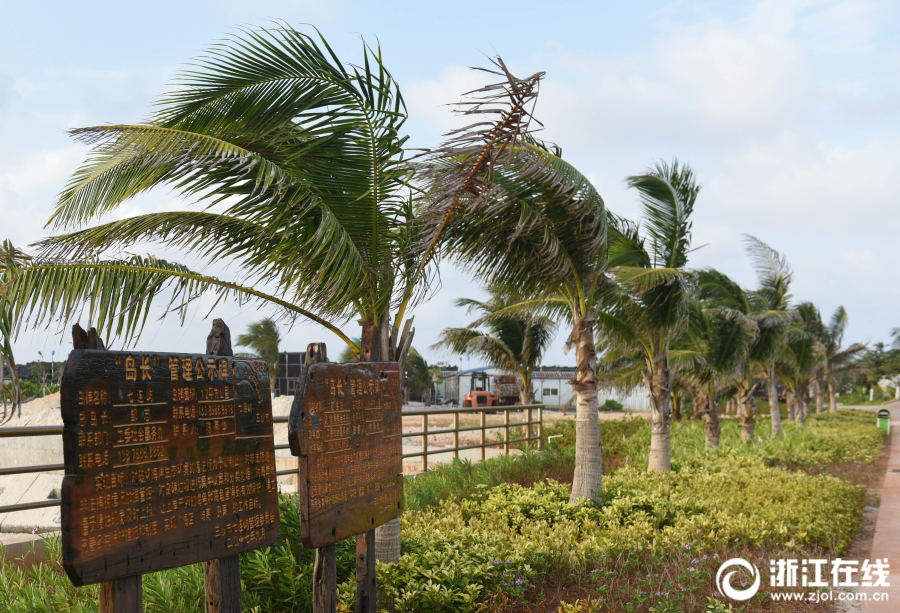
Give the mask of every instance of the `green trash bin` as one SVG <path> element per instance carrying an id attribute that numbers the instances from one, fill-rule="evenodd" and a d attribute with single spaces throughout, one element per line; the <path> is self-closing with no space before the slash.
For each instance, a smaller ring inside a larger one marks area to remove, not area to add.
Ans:
<path id="1" fill-rule="evenodd" d="M 891 412 L 886 409 L 882 409 L 877 412 L 877 419 L 878 427 L 884 431 L 889 436 L 891 432 Z"/>

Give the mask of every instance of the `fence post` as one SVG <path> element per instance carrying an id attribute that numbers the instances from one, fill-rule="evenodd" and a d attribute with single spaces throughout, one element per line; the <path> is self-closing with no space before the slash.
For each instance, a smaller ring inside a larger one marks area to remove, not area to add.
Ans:
<path id="1" fill-rule="evenodd" d="M 531 443 L 533 429 L 532 428 L 532 410 L 530 407 L 526 409 L 526 418 L 527 422 L 526 433 L 527 445 L 530 445 Z"/>
<path id="2" fill-rule="evenodd" d="M 455 459 L 459 457 L 459 414 L 458 410 L 454 411 L 453 426 L 454 431 L 453 433 L 454 449 L 453 453 Z"/>
<path id="3" fill-rule="evenodd" d="M 316 549 L 313 573 L 313 613 L 335 613 L 337 605 L 337 589 L 336 556 L 335 544 L 330 544 Z M 308 368 L 315 363 L 328 362 L 326 343 L 310 343 L 307 348 L 305 362 L 302 371 L 300 385 L 305 387 Z M 303 486 L 300 484 L 298 472 L 298 493 Z M 301 461 L 307 461 L 298 457 L 298 471 Z M 302 397 L 299 387 L 296 393 Z"/>
<path id="4" fill-rule="evenodd" d="M 538 410 L 539 431 L 538 434 L 537 445 L 538 449 L 542 449 L 543 424 L 543 405 L 539 405 Z"/>
<path id="5" fill-rule="evenodd" d="M 240 613 L 242 609 L 242 593 L 239 554 L 210 560 L 203 564 L 206 602 L 205 607 L 206 613 Z M 206 354 L 233 357 L 230 333 L 229 329 L 222 319 L 214 319 L 213 323 L 206 342 Z"/>
<path id="6" fill-rule="evenodd" d="M 428 430 L 429 432 L 428 416 L 426 413 L 423 417 L 423 471 L 427 472 L 428 468 Z"/>
<path id="7" fill-rule="evenodd" d="M 111 581 L 100 583 L 99 613 L 137 613 L 143 611 L 142 600 L 142 574 Z"/>
<path id="8" fill-rule="evenodd" d="M 143 611 L 142 600 L 142 574 L 100 583 L 99 604 L 99 613 L 138 613 Z M 85 349 L 106 350 L 104 343 L 94 328 L 89 328 L 87 333 L 79 324 L 75 324 L 72 329 L 74 349 Z"/>
<path id="9" fill-rule="evenodd" d="M 504 437 L 505 445 L 505 455 L 509 456 L 510 446 L 509 442 L 510 438 L 509 430 L 510 418 L 510 411 L 508 408 L 504 410 L 504 417 L 505 439 Z"/>
<path id="10" fill-rule="evenodd" d="M 481 442 L 480 450 L 481 460 L 484 461 L 485 459 L 485 435 L 486 413 L 483 409 L 480 413 L 480 444 Z"/>

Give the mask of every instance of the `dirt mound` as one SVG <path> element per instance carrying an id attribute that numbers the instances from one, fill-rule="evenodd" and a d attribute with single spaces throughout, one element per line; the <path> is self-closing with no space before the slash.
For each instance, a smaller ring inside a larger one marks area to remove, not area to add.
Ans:
<path id="1" fill-rule="evenodd" d="M 60 396 L 58 392 L 41 398 L 35 399 L 22 405 L 14 411 L 7 409 L 7 415 L 0 415 L 0 424 L 5 427 L 15 427 L 62 424 L 60 409 Z M 2 412 L 2 406 L 0 406 L 0 412 Z"/>

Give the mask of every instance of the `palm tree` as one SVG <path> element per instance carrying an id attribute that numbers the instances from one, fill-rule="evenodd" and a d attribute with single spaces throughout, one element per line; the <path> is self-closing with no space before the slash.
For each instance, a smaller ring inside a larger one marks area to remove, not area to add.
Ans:
<path id="1" fill-rule="evenodd" d="M 821 331 L 823 326 L 818 309 L 810 302 L 804 302 L 796 305 L 794 322 L 788 333 L 788 341 L 782 349 L 780 356 L 781 360 L 782 378 L 794 394 L 796 411 L 793 419 L 804 425 L 809 411 L 807 404 L 810 386 L 814 381 L 824 361 L 824 348 L 821 342 Z"/>
<path id="2" fill-rule="evenodd" d="M 246 333 L 239 335 L 236 339 L 236 345 L 251 348 L 258 355 L 269 362 L 270 374 L 270 389 L 274 395 L 275 383 L 279 370 L 279 345 L 281 338 L 277 323 L 269 316 L 257 322 L 250 324 Z"/>
<path id="3" fill-rule="evenodd" d="M 575 473 L 570 500 L 582 498 L 599 499 L 602 486 L 602 467 L 597 392 L 594 328 L 598 316 L 597 309 L 605 284 L 602 274 L 606 267 L 606 212 L 603 201 L 587 178 L 561 158 L 561 149 L 532 141 L 500 158 L 493 168 L 491 189 L 476 196 L 462 195 L 460 205 L 465 207 L 465 214 L 450 217 L 445 235 L 445 252 L 486 284 L 506 293 L 526 297 L 494 314 L 498 315 L 531 312 L 565 321 L 572 327 L 565 350 L 575 347 L 577 368 L 572 384 L 577 397 Z M 436 166 L 447 168 L 450 176 L 465 176 L 466 167 L 458 161 L 471 158 L 470 143 L 462 142 L 459 147 L 449 148 Z M 422 216 L 439 218 L 447 208 L 439 204 L 426 206 Z M 443 184 L 436 180 L 427 188 L 440 193 Z"/>
<path id="4" fill-rule="evenodd" d="M 21 400 L 21 387 L 12 347 L 12 337 L 15 331 L 14 316 L 11 305 L 6 296 L 9 281 L 13 278 L 18 267 L 27 263 L 27 257 L 12 246 L 11 242 L 6 240 L 0 248 L 0 261 L 3 267 L 0 271 L 0 395 L 3 405 L 3 414 L 0 421 L 11 419 Z M 5 375 L 6 370 L 10 373 L 8 382 Z"/>
<path id="5" fill-rule="evenodd" d="M 691 237 L 691 215 L 700 187 L 696 184 L 693 171 L 676 160 L 670 165 L 660 161 L 645 174 L 629 177 L 628 184 L 639 191 L 647 237 L 642 236 L 640 226 L 619 220 L 610 227 L 609 265 L 616 287 L 605 295 L 602 314 L 598 319 L 600 329 L 611 341 L 641 355 L 644 363 L 644 380 L 650 392 L 651 424 L 651 446 L 648 470 L 671 470 L 669 423 L 671 394 L 674 384 L 675 370 L 670 363 L 669 347 L 684 330 L 688 322 L 689 300 L 695 275 L 686 269 Z"/>
<path id="6" fill-rule="evenodd" d="M 533 313 L 509 314 L 504 312 L 512 301 L 501 294 L 494 293 L 490 300 L 483 302 L 464 298 L 456 301 L 456 306 L 468 307 L 468 312 L 480 311 L 482 316 L 465 328 L 447 328 L 441 333 L 439 341 L 433 345 L 432 349 L 448 349 L 459 355 L 471 354 L 481 357 L 497 368 L 519 375 L 519 398 L 522 405 L 534 403 L 534 393 L 532 385 L 532 373 L 540 364 L 544 353 L 552 341 L 556 331 L 556 324 L 547 317 Z"/>
<path id="7" fill-rule="evenodd" d="M 790 302 L 789 289 L 793 273 L 785 257 L 762 241 L 750 235 L 744 235 L 746 248 L 753 261 L 757 275 L 758 287 L 750 296 L 754 311 L 759 314 L 758 321 L 762 334 L 769 345 L 764 366 L 767 379 L 772 432 L 775 437 L 782 434 L 781 414 L 779 409 L 777 385 L 777 365 L 780 355 L 784 352 L 794 315 Z"/>
<path id="8" fill-rule="evenodd" d="M 760 301 L 753 300 L 752 294 L 746 291 L 726 275 L 713 269 L 707 269 L 699 272 L 700 293 L 714 309 L 718 309 L 722 316 L 736 321 L 741 319 L 744 329 L 753 332 L 746 355 L 734 369 L 733 378 L 737 391 L 735 399 L 742 422 L 742 438 L 747 442 L 753 442 L 755 434 L 755 414 L 756 406 L 754 395 L 757 385 L 757 370 L 765 377 L 766 366 L 776 353 L 777 347 L 777 329 L 769 312 L 755 310 L 761 306 Z"/>
<path id="9" fill-rule="evenodd" d="M 848 319 L 847 313 L 843 306 L 839 306 L 833 314 L 829 325 L 822 327 L 820 340 L 824 350 L 824 360 L 817 379 L 816 393 L 817 399 L 817 412 L 822 412 L 822 398 L 823 388 L 827 388 L 829 408 L 830 412 L 837 413 L 837 406 L 835 384 L 835 377 L 840 373 L 858 368 L 857 359 L 866 349 L 865 345 L 856 343 L 847 348 L 841 347 Z"/>
<path id="10" fill-rule="evenodd" d="M 346 363 L 358 361 L 359 350 L 360 342 L 359 338 L 354 337 L 350 340 L 356 347 L 357 350 L 354 352 L 353 348 L 349 346 L 345 346 L 342 350 L 338 358 L 339 363 Z"/>
<path id="11" fill-rule="evenodd" d="M 424 395 L 424 402 L 426 406 L 431 406 L 431 400 L 432 375 L 430 367 L 422 356 L 415 348 L 411 348 L 405 364 L 404 376 L 405 380 L 405 386 L 408 391 Z"/>
<path id="12" fill-rule="evenodd" d="M 694 295 L 689 300 L 689 323 L 683 334 L 672 344 L 669 359 L 679 366 L 679 375 L 692 392 L 694 403 L 700 405 L 697 409 L 705 421 L 705 442 L 708 449 L 719 448 L 721 429 L 719 418 L 721 401 L 731 396 L 735 390 L 733 383 L 736 372 L 746 360 L 757 334 L 755 322 L 749 317 L 733 314 L 721 307 L 713 306 Z"/>
<path id="13" fill-rule="evenodd" d="M 140 335 L 156 296 L 168 293 L 183 322 L 190 304 L 206 292 L 273 309 L 279 319 L 307 318 L 335 333 L 363 361 L 396 360 L 402 366 L 414 334 L 407 311 L 428 296 L 443 233 L 454 218 L 465 214 L 460 202 L 492 192 L 492 171 L 502 154 L 524 144 L 542 73 L 521 80 L 511 75 L 498 57 L 495 61 L 501 81 L 474 92 L 475 106 L 462 105 L 464 114 L 492 117 L 450 137 L 468 142 L 463 175 L 440 177 L 439 163 L 430 177 L 440 187 L 429 194 L 431 203 L 447 214 L 418 218 L 409 180 L 420 167 L 408 164 L 402 128 L 408 114 L 400 91 L 379 50 L 364 44 L 362 66 L 345 65 L 320 35 L 315 38 L 283 24 L 273 29 L 245 30 L 211 49 L 179 81 L 177 90 L 163 98 L 146 124 L 94 126 L 71 131 L 74 139 L 95 148 L 60 196 L 49 224 L 56 230 L 85 225 L 120 207 L 125 201 L 158 185 L 174 186 L 181 195 L 208 205 L 202 210 L 147 214 L 59 235 L 40 242 L 37 257 L 19 268 L 7 292 L 14 314 L 25 325 L 34 320 L 71 320 L 84 311 L 105 337 L 121 336 L 126 343 Z M 230 262 L 243 272 L 240 278 L 226 281 L 153 256 L 111 257 L 107 255 L 148 240 L 187 251 L 202 264 Z M 358 347 L 338 326 L 356 316 L 363 329 Z"/>

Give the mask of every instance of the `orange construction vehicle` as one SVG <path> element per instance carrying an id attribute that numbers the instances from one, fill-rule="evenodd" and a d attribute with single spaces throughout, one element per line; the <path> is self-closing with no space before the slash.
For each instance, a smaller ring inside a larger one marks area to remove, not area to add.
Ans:
<path id="1" fill-rule="evenodd" d="M 492 392 L 480 390 L 477 390 L 465 395 L 463 407 L 473 407 L 498 406 L 500 397 Z"/>

